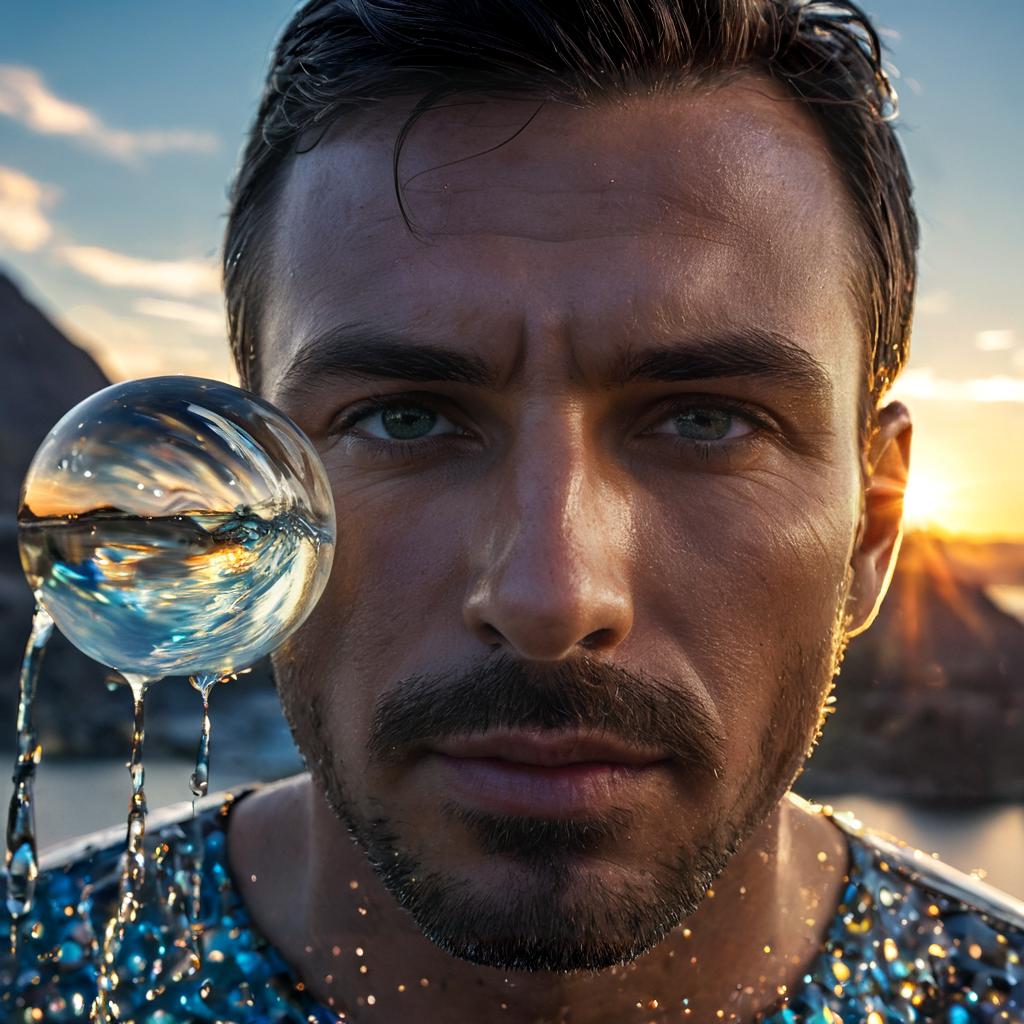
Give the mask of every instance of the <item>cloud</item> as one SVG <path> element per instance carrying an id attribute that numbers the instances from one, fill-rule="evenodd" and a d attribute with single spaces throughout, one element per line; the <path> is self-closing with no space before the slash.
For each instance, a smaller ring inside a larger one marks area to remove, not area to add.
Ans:
<path id="1" fill-rule="evenodd" d="M 987 330 L 978 332 L 975 337 L 976 347 L 982 351 L 1005 351 L 1013 348 L 1015 343 L 1015 331 L 1004 329 L 998 330 Z"/>
<path id="2" fill-rule="evenodd" d="M 915 313 L 922 315 L 943 315 L 948 313 L 952 307 L 952 295 L 946 290 L 937 290 L 920 295 L 917 299 L 915 306 Z"/>
<path id="3" fill-rule="evenodd" d="M 43 211 L 55 202 L 60 193 L 55 188 L 41 183 L 13 168 L 0 166 L 0 244 L 5 244 L 20 252 L 29 252 L 41 248 L 51 237 L 52 228 Z"/>
<path id="4" fill-rule="evenodd" d="M 131 315 L 119 315 L 101 306 L 86 303 L 69 308 L 59 319 L 62 329 L 91 352 L 113 380 L 118 380 L 179 373 L 237 382 L 228 347 L 223 339 L 213 342 L 194 337 L 192 333 L 168 321 L 150 321 Z"/>
<path id="5" fill-rule="evenodd" d="M 1000 375 L 983 378 L 961 379 L 938 378 L 933 368 L 923 368 L 908 371 L 896 381 L 892 389 L 892 397 L 899 399 L 938 400 L 961 402 L 995 403 L 999 402 L 1024 403 L 1024 376 L 1018 377 Z"/>
<path id="6" fill-rule="evenodd" d="M 70 245 L 58 250 L 58 257 L 80 273 L 102 284 L 113 287 L 153 291 L 178 298 L 192 298 L 203 295 L 215 295 L 220 293 L 220 270 L 210 263 L 202 260 L 153 260 L 129 256 L 99 247 Z"/>
<path id="7" fill-rule="evenodd" d="M 223 338 L 227 335 L 224 312 L 181 302 L 151 298 L 141 298 L 134 303 L 134 310 L 143 315 L 172 320 L 187 326 L 195 332 L 206 336 Z"/>
<path id="8" fill-rule="evenodd" d="M 127 163 L 135 162 L 140 156 L 176 151 L 206 153 L 214 151 L 219 145 L 216 137 L 208 133 L 184 129 L 129 131 L 111 128 L 104 123 L 97 114 L 85 107 L 59 97 L 49 89 L 39 72 L 29 67 L 0 63 L 0 114 L 10 117 L 35 133 L 72 138 L 114 159 Z"/>

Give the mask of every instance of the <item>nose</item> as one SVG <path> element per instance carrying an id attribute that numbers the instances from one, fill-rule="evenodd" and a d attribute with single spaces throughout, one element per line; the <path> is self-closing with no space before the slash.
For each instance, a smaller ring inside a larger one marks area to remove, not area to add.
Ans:
<path id="1" fill-rule="evenodd" d="M 554 429 L 537 429 L 535 440 L 523 437 L 499 470 L 489 508 L 481 515 L 471 556 L 473 566 L 464 604 L 464 622 L 483 642 L 528 660 L 556 662 L 584 651 L 610 651 L 623 641 L 632 628 L 633 604 L 626 562 L 631 528 L 629 499 L 601 469 L 599 461 L 581 440 L 579 431 L 562 431 L 570 435 L 556 441 Z"/>

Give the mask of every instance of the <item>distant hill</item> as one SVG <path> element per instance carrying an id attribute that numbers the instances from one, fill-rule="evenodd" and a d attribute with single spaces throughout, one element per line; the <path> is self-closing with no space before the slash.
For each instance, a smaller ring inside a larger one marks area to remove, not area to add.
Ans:
<path id="1" fill-rule="evenodd" d="M 986 585 L 1010 585 L 1024 587 L 1024 543 L 1005 541 L 990 542 L 958 539 L 953 538 L 943 541 L 943 548 L 950 561 L 952 570 L 959 579 Z M 1024 465 L 1020 471 L 1024 474 Z"/>
<path id="2" fill-rule="evenodd" d="M 17 552 L 16 512 L 21 483 L 36 449 L 55 422 L 80 400 L 111 383 L 89 354 L 66 337 L 39 308 L 26 298 L 9 277 L 0 272 L 0 356 L 4 370 L 0 377 L 0 751 L 13 747 L 18 670 L 31 619 L 32 602 Z M 126 753 L 130 732 L 129 697 L 122 687 L 111 693 L 103 684 L 109 671 L 90 660 L 57 634 L 50 644 L 42 669 L 36 718 L 46 755 L 121 756 Z M 214 746 L 214 785 L 217 763 L 251 764 L 253 777 L 266 777 L 298 767 L 296 756 L 265 666 L 213 694 Z M 172 679 L 155 686 L 148 703 L 147 751 L 152 755 L 192 753 L 199 729 L 200 700 L 183 679 Z"/>
<path id="3" fill-rule="evenodd" d="M 1024 564 L 1024 545 L 949 541 L 913 532 L 905 538 L 890 589 L 873 626 L 849 645 L 837 688 L 837 710 L 826 725 L 824 737 L 798 788 L 809 791 L 861 791 L 938 800 L 1024 799 L 1024 622 L 1000 608 L 990 595 L 991 583 L 1013 580 L 1016 567 Z"/>
<path id="4" fill-rule="evenodd" d="M 80 400 L 111 383 L 89 353 L 72 343 L 19 289 L 9 277 L 0 272 L 0 352 L 4 366 L 0 378 L 0 728 L 13 737 L 18 670 L 32 611 L 32 600 L 20 566 L 17 548 L 16 512 L 21 484 L 35 451 L 55 422 Z M 89 708 L 71 694 L 80 687 L 101 689 L 106 672 L 58 636 L 47 653 L 47 679 L 56 679 L 62 697 L 66 694 L 76 714 L 64 715 L 53 700 L 40 701 L 39 723 L 51 738 L 51 746 L 74 748 L 93 742 L 95 729 L 89 719 Z M 111 733 L 106 753 L 110 753 L 118 739 L 116 730 Z"/>
<path id="5" fill-rule="evenodd" d="M 36 448 L 59 417 L 79 401 L 111 383 L 90 354 L 71 342 L 35 305 L 25 298 L 11 279 L 0 271 L 0 349 L 3 359 L 3 372 L 0 376 L 0 510 L 3 516 L 3 528 L 9 532 L 21 483 Z"/>

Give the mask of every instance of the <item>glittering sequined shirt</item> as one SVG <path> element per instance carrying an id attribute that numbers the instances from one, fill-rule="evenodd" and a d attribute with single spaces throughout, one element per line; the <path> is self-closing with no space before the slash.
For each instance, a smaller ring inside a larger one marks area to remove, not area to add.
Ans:
<path id="1" fill-rule="evenodd" d="M 837 816 L 848 837 L 851 855 L 849 876 L 822 948 L 799 986 L 758 1018 L 764 1024 L 888 1024 L 923 1021 L 953 1024 L 1024 1022 L 1024 905 L 915 851 L 880 838 Z M 121 1020 L 147 1024 L 222 1022 L 226 1024 L 334 1024 L 339 1014 L 313 1000 L 273 946 L 255 930 L 227 868 L 226 825 L 232 799 L 219 798 L 196 814 L 155 816 L 149 831 L 155 843 L 140 911 L 119 952 L 115 996 Z M 97 989 L 96 952 L 117 894 L 124 835 L 110 832 L 62 849 L 44 859 L 32 914 L 24 921 L 17 954 L 0 959 L 0 1016 L 4 1022 L 58 1022 L 87 1020 Z M 188 927 L 197 894 L 199 930 Z M 346 1021 L 362 1019 L 350 1010 Z"/>

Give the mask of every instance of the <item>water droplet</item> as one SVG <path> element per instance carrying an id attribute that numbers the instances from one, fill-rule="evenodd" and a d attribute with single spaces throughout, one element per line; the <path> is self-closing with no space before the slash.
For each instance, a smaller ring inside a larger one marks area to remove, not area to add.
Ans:
<path id="1" fill-rule="evenodd" d="M 189 785 L 194 798 L 198 799 L 207 795 L 209 785 L 211 722 L 209 708 L 210 693 L 217 682 L 227 682 L 232 676 L 221 676 L 215 673 L 204 673 L 189 677 L 189 683 L 201 694 L 203 714 L 194 770 L 190 776 Z M 195 809 L 193 804 L 193 814 Z"/>

